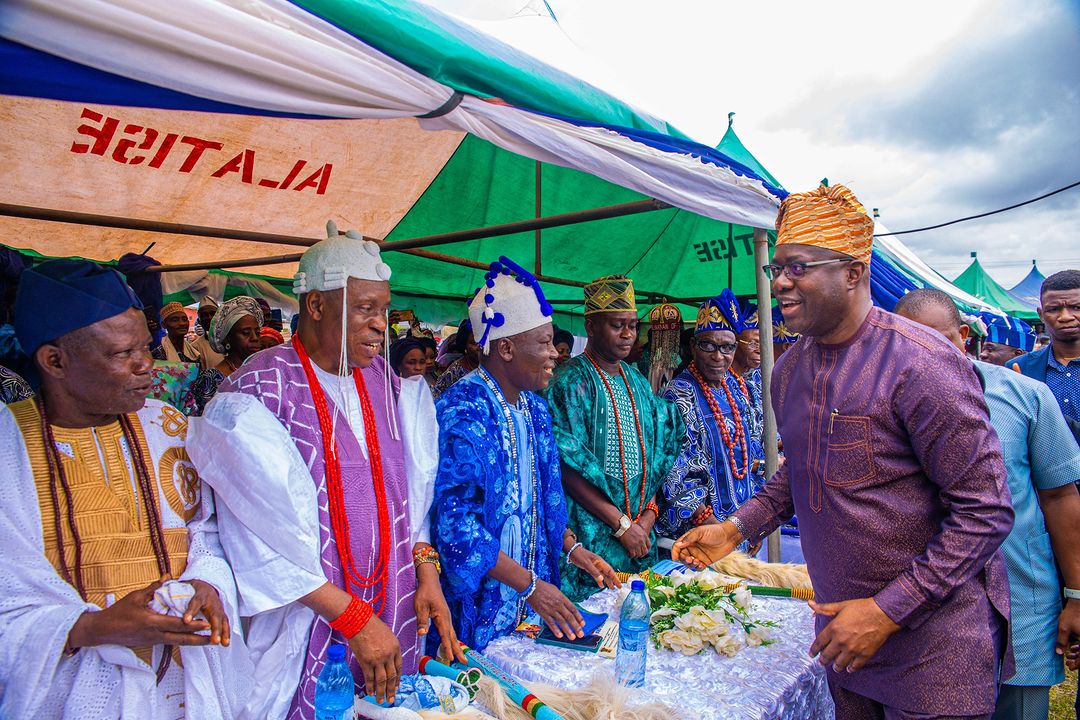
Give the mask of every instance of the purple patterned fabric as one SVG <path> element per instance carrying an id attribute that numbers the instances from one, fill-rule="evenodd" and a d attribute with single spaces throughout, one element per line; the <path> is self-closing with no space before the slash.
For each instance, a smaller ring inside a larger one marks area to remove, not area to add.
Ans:
<path id="1" fill-rule="evenodd" d="M 759 493 L 734 513 L 754 543 L 797 511 L 803 548 L 818 602 L 828 603 L 871 597 L 900 627 L 863 669 L 853 673 L 827 671 L 829 683 L 908 712 L 976 715 L 993 712 L 999 668 L 1002 680 L 1012 675 L 1011 652 L 1003 665 L 998 645 L 1009 610 L 1009 593 L 1003 559 L 998 549 L 1012 526 L 1013 515 L 999 441 L 990 424 L 983 392 L 971 363 L 937 333 L 874 307 L 856 334 L 843 344 L 827 345 L 805 336 L 780 358 L 771 377 L 774 404 L 787 462 Z M 816 617 L 818 633 L 830 618 Z"/>
<path id="2" fill-rule="evenodd" d="M 221 385 L 221 392 L 242 392 L 255 396 L 275 415 L 292 436 L 317 485 L 322 564 L 325 576 L 337 586 L 344 588 L 344 578 L 329 516 L 322 439 L 310 388 L 297 353 L 290 344 L 267 349 L 253 356 Z M 402 646 L 403 674 L 416 673 L 419 651 L 414 602 L 416 585 L 407 502 L 407 484 L 403 444 L 390 436 L 383 359 L 377 357 L 371 366 L 362 371 L 376 418 L 391 525 L 392 551 L 390 558 L 385 602 L 379 617 L 392 629 Z M 345 504 L 348 517 L 353 558 L 360 574 L 373 575 L 378 551 L 377 513 L 371 468 L 343 413 L 327 398 L 335 423 Z M 346 641 L 317 615 L 311 634 L 301 679 L 288 716 L 289 720 L 313 720 L 316 679 L 322 668 L 331 639 L 341 644 Z M 346 652 L 357 683 L 357 692 L 364 694 L 362 670 L 350 651 Z M 364 601 L 372 602 L 376 588 L 350 590 Z M 394 398 L 399 390 L 399 380 L 391 373 Z"/>

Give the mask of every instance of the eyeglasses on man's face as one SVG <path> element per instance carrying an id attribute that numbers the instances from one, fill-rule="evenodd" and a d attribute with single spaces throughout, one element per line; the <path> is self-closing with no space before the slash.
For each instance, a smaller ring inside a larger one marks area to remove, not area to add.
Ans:
<path id="1" fill-rule="evenodd" d="M 724 355 L 733 355 L 737 347 L 735 343 L 722 343 L 718 344 L 702 340 L 696 343 L 697 348 L 703 352 L 709 354 L 719 352 Z"/>
<path id="2" fill-rule="evenodd" d="M 747 346 L 751 350 L 760 350 L 761 345 L 759 340 L 751 340 L 749 341 L 741 339 L 736 340 L 738 343 Z"/>
<path id="3" fill-rule="evenodd" d="M 788 279 L 797 279 L 803 277 L 809 268 L 830 264 L 852 262 L 854 258 L 835 258 L 835 259 L 807 262 L 793 262 L 781 264 L 771 264 L 763 266 L 764 272 L 773 280 L 778 279 L 782 272 Z"/>

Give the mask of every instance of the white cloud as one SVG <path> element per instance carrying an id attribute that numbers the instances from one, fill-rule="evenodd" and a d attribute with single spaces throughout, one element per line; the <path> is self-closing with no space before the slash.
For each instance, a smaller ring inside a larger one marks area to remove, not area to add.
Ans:
<path id="1" fill-rule="evenodd" d="M 789 190 L 812 188 L 823 177 L 850 184 L 868 207 L 878 207 L 893 230 L 929 225 L 1011 204 L 1080 179 L 1080 14 L 1075 3 L 1013 0 L 882 3 L 836 0 L 826 5 L 791 2 L 723 4 L 710 0 L 548 0 L 561 25 L 535 14 L 536 3 L 525 0 L 428 0 L 432 3 L 476 4 L 473 17 L 511 17 L 519 5 L 529 5 L 525 16 L 499 21 L 471 20 L 477 27 L 666 120 L 701 142 L 715 145 L 725 130 L 727 111 L 737 111 L 736 128 L 744 143 Z M 958 275 L 976 249 L 982 262 L 1007 287 L 1022 278 L 1035 257 L 1044 272 L 1080 266 L 1080 193 L 1080 188 L 1021 210 L 928 233 L 905 236 L 903 240 L 948 277 Z"/>

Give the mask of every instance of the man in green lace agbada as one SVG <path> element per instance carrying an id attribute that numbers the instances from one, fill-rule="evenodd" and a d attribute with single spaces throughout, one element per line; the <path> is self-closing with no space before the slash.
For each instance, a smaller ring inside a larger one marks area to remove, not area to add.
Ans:
<path id="1" fill-rule="evenodd" d="M 638 321 L 632 281 L 622 275 L 598 279 L 585 288 L 587 345 L 584 353 L 566 362 L 548 389 L 549 408 L 562 463 L 563 484 L 568 498 L 569 526 L 586 546 L 608 561 L 617 571 L 638 572 L 652 566 L 658 559 L 654 526 L 658 513 L 655 498 L 678 453 L 686 429 L 674 404 L 655 395 L 645 376 L 624 361 L 636 342 Z M 596 591 L 596 581 L 572 567 L 562 576 L 562 588 L 575 602 Z"/>

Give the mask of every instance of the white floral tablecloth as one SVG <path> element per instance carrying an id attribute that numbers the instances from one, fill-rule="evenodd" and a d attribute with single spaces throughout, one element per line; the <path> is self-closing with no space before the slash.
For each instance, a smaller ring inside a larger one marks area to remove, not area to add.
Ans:
<path id="1" fill-rule="evenodd" d="M 728 720 L 832 720 L 834 712 L 823 669 L 807 653 L 813 638 L 813 615 L 804 601 L 786 599 L 754 597 L 753 617 L 778 622 L 772 636 L 777 642 L 766 647 L 743 648 L 734 658 L 720 656 L 711 651 L 690 657 L 649 647 L 645 687 L 641 691 L 641 701 L 661 701 L 689 720 L 721 718 Z M 586 684 L 595 671 L 614 673 L 614 661 L 583 652 L 540 645 L 520 635 L 496 639 L 483 654 L 528 685 L 531 680 L 571 689 Z M 615 600 L 615 591 L 603 591 L 581 604 L 593 612 L 612 612 Z"/>

